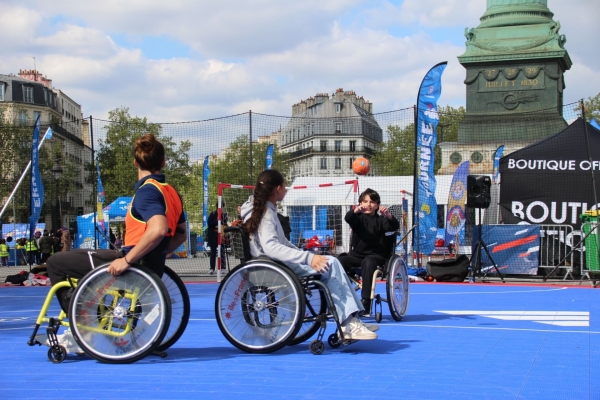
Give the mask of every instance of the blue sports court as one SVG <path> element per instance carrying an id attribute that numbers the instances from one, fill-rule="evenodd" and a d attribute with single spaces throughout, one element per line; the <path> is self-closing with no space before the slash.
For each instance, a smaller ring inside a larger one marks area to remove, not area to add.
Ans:
<path id="1" fill-rule="evenodd" d="M 323 355 L 311 355 L 307 342 L 269 354 L 247 354 L 231 345 L 220 332 L 214 317 L 214 300 L 218 285 L 214 283 L 187 284 L 191 300 L 191 318 L 184 335 L 169 351 L 166 359 L 151 355 L 136 363 L 123 365 L 103 364 L 87 356 L 68 355 L 63 364 L 54 364 L 47 359 L 47 346 L 30 347 L 26 344 L 48 288 L 40 287 L 13 287 L 0 289 L 0 338 L 4 348 L 2 373 L 0 377 L 2 398 L 70 399 L 125 398 L 181 399 L 185 398 L 338 399 L 600 399 L 600 291 L 585 287 L 547 285 L 473 284 L 447 284 L 429 283 L 411 284 L 410 308 L 402 322 L 394 322 L 385 306 L 378 340 L 359 342 L 332 350 L 327 344 Z M 58 304 L 54 302 L 50 314 L 58 314 Z M 333 332 L 335 324 L 328 324 L 328 334 Z"/>

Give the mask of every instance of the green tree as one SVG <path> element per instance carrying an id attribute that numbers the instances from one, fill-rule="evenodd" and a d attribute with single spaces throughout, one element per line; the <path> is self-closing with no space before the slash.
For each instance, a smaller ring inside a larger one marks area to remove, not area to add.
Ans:
<path id="1" fill-rule="evenodd" d="M 593 118 L 600 123 L 600 93 L 593 97 L 589 97 L 587 101 L 584 101 L 585 112 L 586 120 L 588 122 Z M 581 111 L 581 107 L 577 105 L 576 110 Z"/>
<path id="2" fill-rule="evenodd" d="M 110 124 L 104 127 L 106 131 L 106 138 L 99 141 L 99 149 L 97 157 L 100 162 L 103 185 L 105 190 L 105 202 L 109 203 L 120 196 L 135 194 L 133 185 L 137 180 L 137 172 L 133 165 L 133 157 L 132 150 L 136 139 L 147 133 L 152 133 L 164 144 L 167 162 L 163 171 L 167 177 L 167 181 L 179 190 L 188 184 L 190 177 L 190 165 L 188 152 L 191 147 L 191 141 L 181 141 L 178 146 L 171 137 L 163 135 L 161 125 L 148 122 L 146 117 L 131 116 L 127 107 L 120 107 L 109 112 L 109 118 Z"/>
<path id="3" fill-rule="evenodd" d="M 217 199 L 217 189 L 218 183 L 225 183 L 245 185 L 254 185 L 257 177 L 265 168 L 266 162 L 266 150 L 270 143 L 253 143 L 252 148 L 252 157 L 250 157 L 250 148 L 248 135 L 240 135 L 215 159 L 210 162 L 211 173 L 209 177 L 209 208 L 212 210 Z M 276 169 L 282 173 L 288 184 L 290 183 L 287 179 L 288 175 L 287 156 L 279 150 L 278 146 L 275 145 L 273 155 L 273 169 Z M 250 165 L 252 165 L 252 173 L 250 170 Z"/>
<path id="4" fill-rule="evenodd" d="M 383 145 L 381 149 L 371 160 L 375 173 L 381 176 L 408 176 L 413 175 L 414 171 L 415 145 L 415 130 L 414 125 L 412 123 L 403 128 L 399 126 L 387 126 L 387 133 L 388 139 Z M 441 165 L 441 152 L 439 144 L 443 142 L 456 142 L 458 135 L 458 125 L 463 118 L 466 112 L 464 107 L 454 108 L 450 106 L 440 107 L 438 111 L 440 119 L 437 130 L 437 144 L 435 150 L 435 159 L 434 170 L 437 171 Z"/>

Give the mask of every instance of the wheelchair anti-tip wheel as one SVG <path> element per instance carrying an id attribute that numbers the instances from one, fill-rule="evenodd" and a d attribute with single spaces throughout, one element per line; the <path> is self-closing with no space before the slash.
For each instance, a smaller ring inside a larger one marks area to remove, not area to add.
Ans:
<path id="1" fill-rule="evenodd" d="M 128 269 L 119 276 L 114 276 L 107 272 L 108 263 L 92 270 L 80 280 L 70 303 L 69 310 L 71 322 L 70 327 L 76 341 L 85 353 L 101 362 L 110 363 L 128 363 L 137 361 L 150 353 L 161 343 L 168 329 L 171 316 L 171 306 L 166 287 L 160 278 L 151 270 L 137 265 Z"/>
<path id="2" fill-rule="evenodd" d="M 394 255 L 389 262 L 387 282 L 386 283 L 386 288 L 388 299 L 388 305 L 392 316 L 396 321 L 400 321 L 404 316 L 408 310 L 410 293 L 409 281 L 407 267 L 404 261 L 400 256 Z"/>
<path id="3" fill-rule="evenodd" d="M 163 274 L 161 278 L 167 290 L 171 303 L 171 322 L 162 343 L 155 349 L 160 352 L 163 352 L 177 342 L 186 329 L 189 320 L 190 312 L 190 298 L 184 283 L 178 275 L 169 267 L 165 266 Z M 161 353 L 161 358 L 165 353 Z"/>
<path id="4" fill-rule="evenodd" d="M 215 314 L 219 328 L 228 341 L 241 350 L 253 353 L 267 353 L 275 351 L 286 345 L 291 339 L 295 337 L 301 325 L 305 306 L 301 285 L 297 277 L 289 268 L 269 261 L 258 260 L 235 267 L 225 278 L 219 287 L 215 302 Z"/>
<path id="5" fill-rule="evenodd" d="M 47 355 L 48 355 L 49 360 L 56 364 L 61 363 L 65 360 L 67 355 L 67 351 L 65 347 L 61 345 L 57 345 L 59 346 L 51 346 L 48 351 Z"/>
<path id="6" fill-rule="evenodd" d="M 288 344 L 290 346 L 299 344 L 311 338 L 319 329 L 321 325 L 321 321 L 318 320 L 318 316 L 325 313 L 327 305 L 327 303 L 320 290 L 313 284 L 309 281 L 304 288 L 305 290 L 305 311 L 302 324 L 297 334 Z"/>

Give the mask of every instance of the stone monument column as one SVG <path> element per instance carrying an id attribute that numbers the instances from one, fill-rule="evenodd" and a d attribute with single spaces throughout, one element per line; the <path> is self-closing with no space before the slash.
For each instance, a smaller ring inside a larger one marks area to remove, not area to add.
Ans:
<path id="1" fill-rule="evenodd" d="M 466 52 L 457 58 L 466 70 L 465 82 L 467 93 L 465 117 L 459 125 L 458 143 L 442 143 L 442 166 L 439 173 L 451 174 L 462 161 L 471 160 L 471 173 L 491 173 L 494 153 L 499 144 L 505 146 L 504 155 L 559 132 L 568 125 L 562 116 L 564 82 L 563 73 L 571 68 L 572 63 L 565 47 L 566 36 L 559 34 L 560 22 L 552 20 L 554 15 L 547 7 L 547 0 L 487 0 L 487 9 L 476 28 L 465 28 Z"/>

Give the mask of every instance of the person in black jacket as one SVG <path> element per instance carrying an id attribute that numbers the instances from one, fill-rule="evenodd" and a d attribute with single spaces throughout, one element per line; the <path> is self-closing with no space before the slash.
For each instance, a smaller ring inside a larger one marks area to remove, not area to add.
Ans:
<path id="1" fill-rule="evenodd" d="M 347 272 L 361 268 L 362 286 L 361 300 L 365 310 L 364 316 L 370 316 L 371 308 L 371 291 L 373 275 L 378 265 L 383 265 L 390 254 L 389 246 L 386 242 L 386 233 L 397 231 L 400 226 L 399 222 L 390 212 L 387 207 L 380 206 L 380 197 L 377 192 L 369 188 L 362 192 L 359 198 L 359 205 L 345 215 L 345 220 L 350 226 L 353 233 L 350 253 L 337 257 Z"/>
<path id="2" fill-rule="evenodd" d="M 207 223 L 207 234 L 208 244 L 210 248 L 210 267 L 209 274 L 213 274 L 215 270 L 217 254 L 218 240 L 218 210 L 216 209 L 209 215 Z M 226 260 L 224 248 L 224 242 L 221 245 L 221 263 L 222 261 L 221 269 L 226 269 Z M 222 227 L 227 226 L 228 220 L 227 213 L 223 212 L 222 215 Z M 222 210 L 225 210 L 225 202 L 222 202 Z M 218 202 L 217 207 L 218 209 Z"/>

